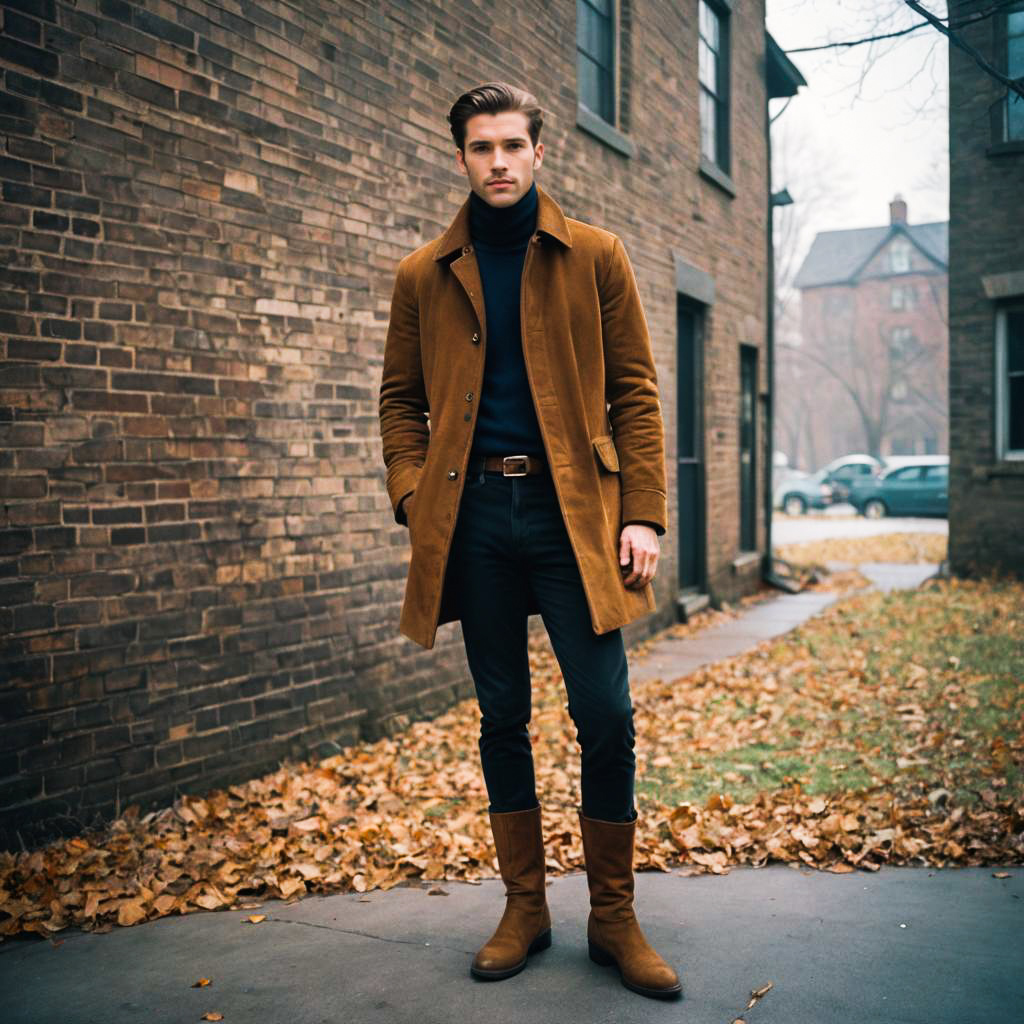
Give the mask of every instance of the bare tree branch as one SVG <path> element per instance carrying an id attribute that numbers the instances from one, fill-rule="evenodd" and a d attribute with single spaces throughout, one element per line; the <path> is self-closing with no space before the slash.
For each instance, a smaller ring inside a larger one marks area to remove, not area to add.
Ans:
<path id="1" fill-rule="evenodd" d="M 903 0 L 909 7 L 926 18 L 928 22 L 950 39 L 951 43 L 969 55 L 981 69 L 1024 98 L 1024 84 L 1009 78 L 988 62 L 980 53 L 942 23 L 942 21 L 928 11 L 916 0 Z"/>
<path id="2" fill-rule="evenodd" d="M 861 38 L 856 40 L 832 42 L 815 46 L 787 49 L 783 51 L 787 55 L 791 54 L 843 48 L 849 48 L 872 42 L 883 41 L 907 35 L 927 26 L 927 22 L 919 22 L 907 28 L 894 32 Z"/>

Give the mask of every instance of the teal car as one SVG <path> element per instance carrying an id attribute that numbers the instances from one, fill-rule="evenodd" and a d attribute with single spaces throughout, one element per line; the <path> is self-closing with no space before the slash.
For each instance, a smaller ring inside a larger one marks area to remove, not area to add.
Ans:
<path id="1" fill-rule="evenodd" d="M 930 456 L 902 457 L 897 465 L 888 465 L 877 477 L 855 482 L 848 499 L 859 513 L 872 520 L 888 516 L 948 516 L 948 484 L 949 458 L 945 455 Z"/>

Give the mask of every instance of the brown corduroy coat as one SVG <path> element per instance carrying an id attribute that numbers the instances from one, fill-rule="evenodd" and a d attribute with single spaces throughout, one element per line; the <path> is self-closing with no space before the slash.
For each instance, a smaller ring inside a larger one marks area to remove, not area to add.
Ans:
<path id="1" fill-rule="evenodd" d="M 607 633 L 656 609 L 651 583 L 637 590 L 624 586 L 618 558 L 621 527 L 632 520 L 667 525 L 663 424 L 649 334 L 632 267 L 620 238 L 608 231 L 564 216 L 558 204 L 538 185 L 537 225 L 524 261 L 520 310 L 522 343 L 528 378 L 559 503 L 581 575 L 595 634 Z M 446 231 L 399 261 L 393 293 L 379 399 L 380 428 L 389 495 L 397 522 L 408 522 L 412 549 L 399 630 L 422 647 L 433 648 L 437 626 L 462 617 L 447 579 L 449 554 L 471 447 L 484 372 L 486 319 L 481 278 L 469 231 L 469 196 Z"/>

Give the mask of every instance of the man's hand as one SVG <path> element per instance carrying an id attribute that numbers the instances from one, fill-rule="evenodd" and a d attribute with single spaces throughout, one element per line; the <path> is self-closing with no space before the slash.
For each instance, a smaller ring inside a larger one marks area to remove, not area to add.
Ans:
<path id="1" fill-rule="evenodd" d="M 654 578 L 660 551 L 658 536 L 653 528 L 636 523 L 630 523 L 623 528 L 620 537 L 619 563 L 621 572 L 630 572 L 623 580 L 624 586 L 639 590 Z M 632 571 L 628 570 L 632 557 Z"/>

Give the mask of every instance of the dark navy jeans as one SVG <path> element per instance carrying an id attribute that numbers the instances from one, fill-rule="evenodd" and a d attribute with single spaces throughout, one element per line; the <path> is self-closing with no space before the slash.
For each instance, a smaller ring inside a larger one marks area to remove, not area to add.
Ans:
<path id="1" fill-rule="evenodd" d="M 637 818 L 633 800 L 635 772 L 633 709 L 630 696 L 626 655 L 620 628 L 600 635 L 594 633 L 583 586 L 550 474 L 511 477 L 475 468 L 471 458 L 449 556 L 449 581 L 458 591 L 466 653 L 481 712 L 480 755 L 492 812 L 530 809 L 538 806 L 531 743 L 527 726 L 533 710 L 528 652 L 527 603 L 532 589 L 566 685 L 569 713 L 576 727 L 581 753 L 582 814 L 607 821 L 629 821 Z"/>

